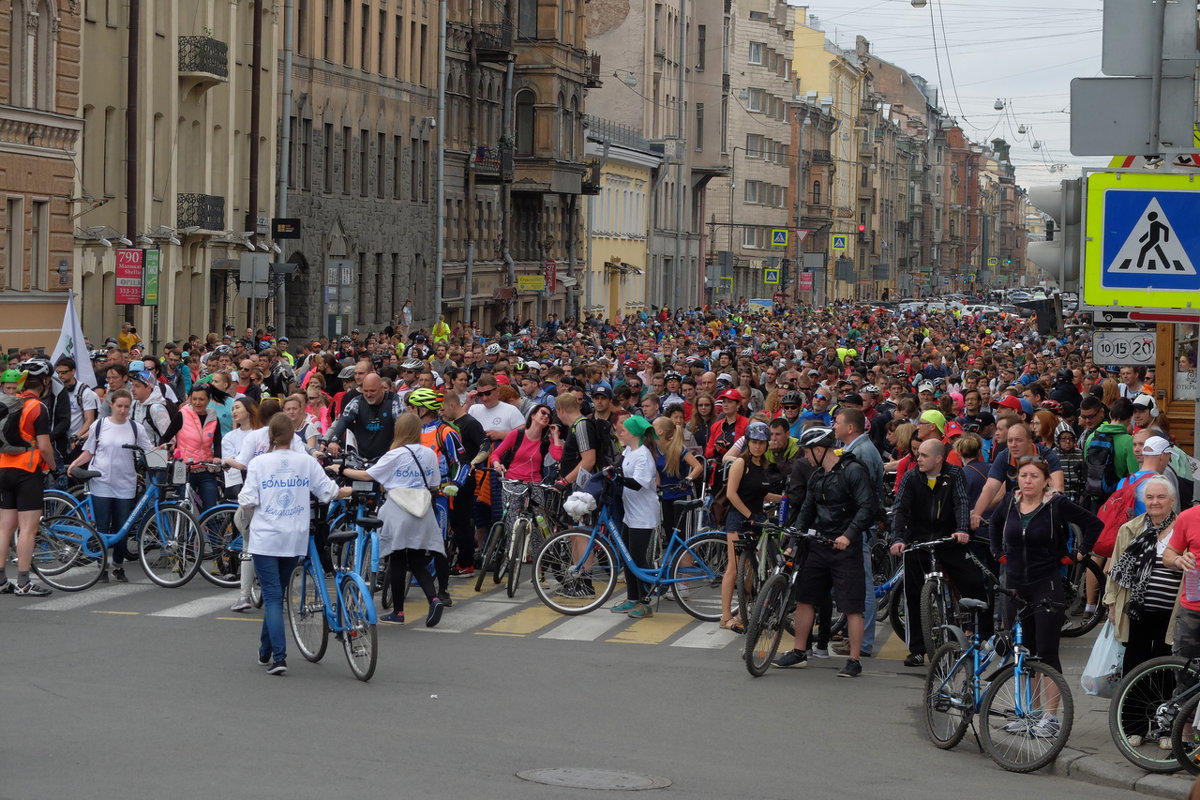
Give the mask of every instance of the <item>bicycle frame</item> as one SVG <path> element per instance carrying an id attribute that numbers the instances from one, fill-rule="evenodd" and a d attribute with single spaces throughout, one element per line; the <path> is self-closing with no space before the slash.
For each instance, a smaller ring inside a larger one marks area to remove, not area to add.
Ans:
<path id="1" fill-rule="evenodd" d="M 371 595 L 364 580 L 356 573 L 345 567 L 336 567 L 334 574 L 335 599 L 332 605 L 323 572 L 320 567 L 320 560 L 315 538 L 310 535 L 307 554 L 296 568 L 303 570 L 301 586 L 301 597 L 307 597 L 307 584 L 311 581 L 318 590 L 324 616 L 331 631 L 340 634 L 350 629 L 341 601 L 341 587 L 346 580 L 357 583 L 368 603 L 365 607 L 369 623 L 377 624 L 377 615 L 373 603 L 368 602 Z"/>
<path id="2" fill-rule="evenodd" d="M 607 507 L 602 507 L 597 522 L 593 528 L 584 552 L 572 569 L 573 574 L 583 572 L 583 565 L 591 558 L 597 537 L 602 536 L 615 549 L 616 557 L 613 570 L 628 569 L 637 579 L 650 585 L 654 588 L 696 580 L 698 578 L 712 579 L 721 577 L 715 573 L 704 575 L 688 575 L 677 578 L 668 578 L 669 565 L 673 563 L 676 554 L 681 550 L 695 554 L 691 549 L 691 543 L 706 535 L 710 532 L 700 532 L 685 540 L 681 536 L 678 528 L 674 529 L 662 557 L 661 562 L 667 566 L 645 571 L 637 566 L 622 536 L 613 529 Z"/>

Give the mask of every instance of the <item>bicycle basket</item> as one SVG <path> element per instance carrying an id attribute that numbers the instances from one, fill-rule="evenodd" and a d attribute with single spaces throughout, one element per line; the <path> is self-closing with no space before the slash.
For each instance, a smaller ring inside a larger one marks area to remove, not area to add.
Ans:
<path id="1" fill-rule="evenodd" d="M 556 519 L 562 515 L 562 505 L 564 500 L 563 493 L 551 485 L 537 484 L 532 486 L 532 497 L 534 504 L 538 506 L 548 518 Z"/>
<path id="2" fill-rule="evenodd" d="M 158 449 L 145 451 L 145 456 L 146 468 L 150 470 L 164 470 L 168 469 L 169 463 L 169 456 L 166 450 Z"/>
<path id="3" fill-rule="evenodd" d="M 515 480 L 502 480 L 504 510 L 509 513 L 523 510 L 530 493 L 531 486 L 527 483 Z"/>

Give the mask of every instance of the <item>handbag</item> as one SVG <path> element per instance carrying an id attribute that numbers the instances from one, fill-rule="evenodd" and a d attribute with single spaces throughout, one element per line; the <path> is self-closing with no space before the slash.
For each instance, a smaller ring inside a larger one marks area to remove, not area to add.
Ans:
<path id="1" fill-rule="evenodd" d="M 1088 695 L 1111 698 L 1115 688 L 1121 680 L 1125 645 L 1115 639 L 1115 627 L 1111 621 L 1106 621 L 1095 642 L 1081 677 L 1081 686 Z"/>
<path id="2" fill-rule="evenodd" d="M 423 489 L 417 488 L 395 488 L 388 490 L 387 497 L 404 511 L 417 518 L 423 518 L 430 512 L 432 505 L 431 493 L 435 490 L 427 486 Z M 409 446 L 404 446 L 413 459 L 418 469 L 423 472 L 419 461 Z"/>

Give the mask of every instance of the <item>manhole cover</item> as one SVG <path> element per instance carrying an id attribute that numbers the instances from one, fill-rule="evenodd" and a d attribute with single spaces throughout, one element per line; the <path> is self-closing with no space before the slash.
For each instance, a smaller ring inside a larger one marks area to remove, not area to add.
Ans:
<path id="1" fill-rule="evenodd" d="M 573 788 L 603 790 L 640 790 L 666 788 L 671 785 L 671 781 L 665 777 L 634 774 L 604 770 L 584 768 L 544 768 L 521 771 L 516 774 L 518 778 L 547 785 Z"/>

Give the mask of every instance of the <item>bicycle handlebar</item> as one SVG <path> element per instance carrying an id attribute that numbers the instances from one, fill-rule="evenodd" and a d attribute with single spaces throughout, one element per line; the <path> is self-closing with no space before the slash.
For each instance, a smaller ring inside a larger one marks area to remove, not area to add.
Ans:
<path id="1" fill-rule="evenodd" d="M 923 542 L 910 544 L 905 544 L 905 552 L 914 551 L 921 551 L 932 550 L 944 544 L 952 544 L 957 543 L 953 536 Z"/>
<path id="2" fill-rule="evenodd" d="M 1030 613 L 1038 608 L 1044 608 L 1048 610 L 1061 610 L 1066 608 L 1066 604 L 1046 598 L 1039 601 L 1033 602 L 1019 596 L 1015 590 L 1004 587 L 1001 582 L 974 553 L 968 551 L 967 556 L 980 570 L 984 577 L 993 587 L 996 591 L 1010 598 L 1025 607 L 1024 615 Z"/>

